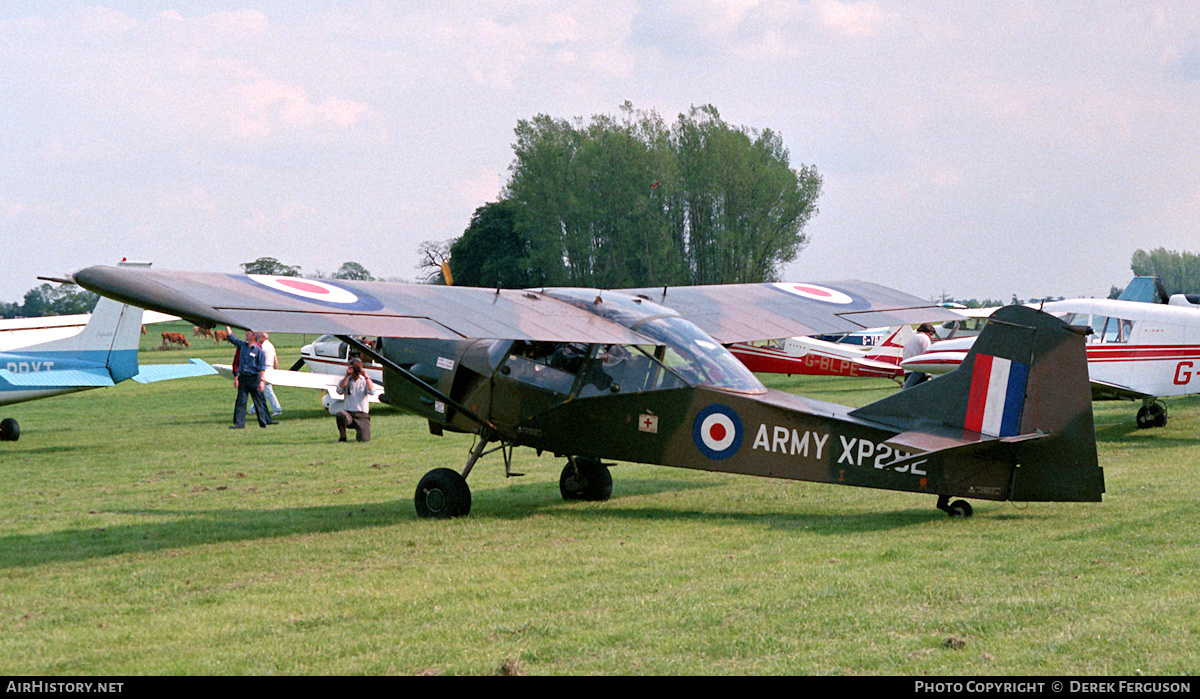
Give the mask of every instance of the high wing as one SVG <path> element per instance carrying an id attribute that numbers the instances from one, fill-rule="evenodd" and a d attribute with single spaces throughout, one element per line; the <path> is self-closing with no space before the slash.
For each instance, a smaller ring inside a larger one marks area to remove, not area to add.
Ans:
<path id="1" fill-rule="evenodd" d="M 74 280 L 86 289 L 145 308 L 175 314 L 202 326 L 223 325 L 283 332 L 457 340 L 467 338 L 569 342 L 582 341 L 614 344 L 657 344 L 641 335 L 572 305 L 535 292 L 412 284 L 318 280 L 260 275 L 198 273 L 106 267 L 90 267 L 74 273 Z"/>
<path id="2" fill-rule="evenodd" d="M 624 290 L 675 310 L 723 344 L 861 330 L 868 328 L 961 319 L 961 315 L 914 296 L 875 284 L 859 281 L 813 283 L 762 283 L 633 289 Z"/>
<path id="3" fill-rule="evenodd" d="M 457 340 L 467 338 L 615 344 L 660 344 L 634 331 L 569 303 L 532 290 L 508 290 L 409 284 L 317 280 L 275 276 L 201 273 L 96 266 L 74 272 L 74 280 L 87 289 L 144 308 L 178 315 L 195 323 L 287 332 Z M 862 281 L 822 284 L 740 284 L 624 290 L 615 293 L 637 295 L 670 308 L 695 323 L 722 343 L 777 338 L 957 318 L 952 312 L 906 294 Z M 594 292 L 601 303 L 605 291 Z"/>

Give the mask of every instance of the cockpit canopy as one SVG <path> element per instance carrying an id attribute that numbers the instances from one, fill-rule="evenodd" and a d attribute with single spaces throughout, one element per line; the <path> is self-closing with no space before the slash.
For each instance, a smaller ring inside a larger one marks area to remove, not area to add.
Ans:
<path id="1" fill-rule="evenodd" d="M 556 392 L 569 393 L 577 378 L 581 381 L 576 389 L 579 396 L 597 395 L 603 392 L 649 391 L 688 386 L 701 386 L 748 393 L 763 393 L 766 389 L 746 367 L 710 336 L 672 310 L 648 300 L 619 293 L 580 289 L 553 289 L 546 294 L 622 325 L 646 337 L 651 342 L 643 345 L 590 345 L 579 343 L 514 343 L 511 357 L 541 365 L 556 372 Z M 515 368 L 524 362 L 510 361 L 509 366 Z"/>

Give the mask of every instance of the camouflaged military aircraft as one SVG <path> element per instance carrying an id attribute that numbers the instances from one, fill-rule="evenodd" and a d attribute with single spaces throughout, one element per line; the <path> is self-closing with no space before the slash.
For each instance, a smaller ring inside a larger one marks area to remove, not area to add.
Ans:
<path id="1" fill-rule="evenodd" d="M 999 310 L 959 371 L 856 409 L 767 389 L 722 346 L 737 342 L 950 319 L 956 315 L 914 297 L 864 282 L 748 284 L 621 290 L 572 289 L 510 290 L 89 267 L 73 274 L 81 286 L 128 303 L 178 315 L 198 324 L 336 335 L 384 367 L 385 401 L 427 419 L 431 433 L 471 433 L 477 439 L 462 471 L 434 468 L 420 480 L 413 499 L 419 516 L 439 518 L 467 515 L 472 505 L 466 478 L 480 457 L 500 450 L 509 476 L 513 449 L 520 445 L 566 457 L 559 492 L 568 500 L 607 500 L 612 493 L 611 460 L 922 493 L 937 496 L 937 506 L 952 516 L 970 516 L 972 505 L 952 497 L 1025 501 L 1099 501 L 1105 485 L 1097 460 L 1082 330 L 1030 308 Z M 354 338 L 379 337 L 374 349 Z"/>

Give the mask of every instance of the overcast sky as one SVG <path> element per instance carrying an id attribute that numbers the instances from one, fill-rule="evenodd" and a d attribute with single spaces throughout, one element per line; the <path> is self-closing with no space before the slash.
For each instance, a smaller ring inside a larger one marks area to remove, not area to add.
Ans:
<path id="1" fill-rule="evenodd" d="M 729 124 L 780 132 L 794 165 L 814 165 L 825 179 L 818 212 L 806 229 L 812 241 L 785 273 L 786 280 L 866 279 L 926 297 L 1101 296 L 1130 278 L 1129 259 L 1136 248 L 1200 251 L 1200 5 L 1196 2 L 1019 2 L 699 0 L 574 2 L 533 0 L 473 2 L 7 2 L 0 5 L 0 300 L 16 301 L 43 276 L 126 258 L 153 261 L 158 268 L 236 272 L 240 263 L 271 255 L 310 274 L 357 260 L 377 276 L 415 279 L 418 244 L 460 236 L 475 208 L 496 198 L 511 163 L 516 122 L 542 113 L 565 118 L 617 113 L 625 99 L 672 122 L 692 105 L 713 104 Z"/>

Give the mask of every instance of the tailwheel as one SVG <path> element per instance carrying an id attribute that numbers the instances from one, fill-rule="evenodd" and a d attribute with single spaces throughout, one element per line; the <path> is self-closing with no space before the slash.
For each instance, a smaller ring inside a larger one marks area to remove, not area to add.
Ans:
<path id="1" fill-rule="evenodd" d="M 446 519 L 468 515 L 471 507 L 471 494 L 465 478 L 455 471 L 447 468 L 440 468 L 431 471 L 422 478 L 416 489 L 414 500 L 417 515 L 423 518 Z"/>
<path id="2" fill-rule="evenodd" d="M 958 517 L 967 518 L 973 516 L 973 508 L 969 502 L 960 499 L 950 503 L 949 496 L 943 495 L 939 495 L 937 508 L 945 512 L 951 517 Z"/>
<path id="3" fill-rule="evenodd" d="M 1143 405 L 1138 411 L 1136 420 L 1139 428 L 1162 427 L 1167 424 L 1167 409 L 1165 404 L 1159 401 Z"/>
<path id="4" fill-rule="evenodd" d="M 591 501 L 606 501 L 612 496 L 612 479 L 608 467 L 597 460 L 585 457 L 570 457 L 560 476 L 560 490 L 562 497 L 566 500 Z"/>
<path id="5" fill-rule="evenodd" d="M 17 420 L 13 418 L 5 418 L 0 423 L 0 441 L 18 441 L 20 434 L 20 429 Z"/>

